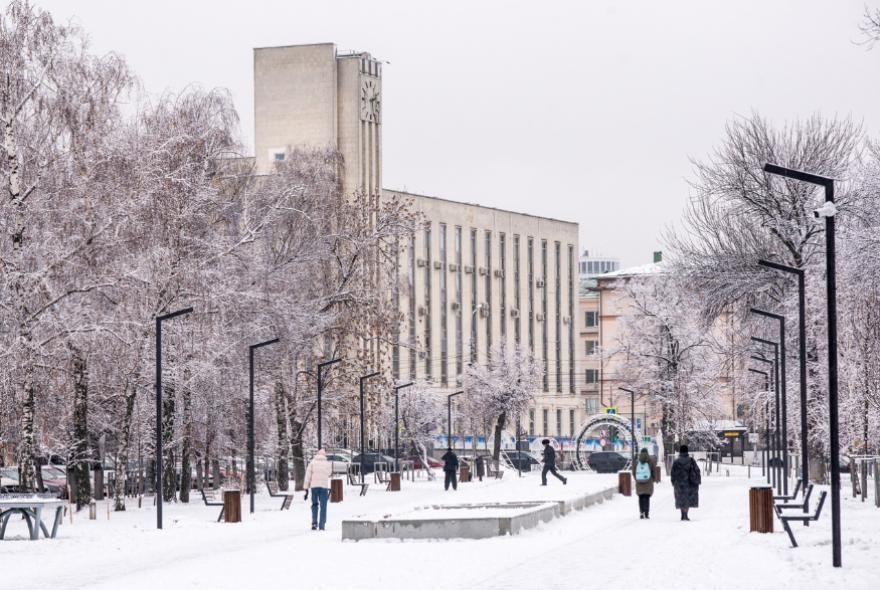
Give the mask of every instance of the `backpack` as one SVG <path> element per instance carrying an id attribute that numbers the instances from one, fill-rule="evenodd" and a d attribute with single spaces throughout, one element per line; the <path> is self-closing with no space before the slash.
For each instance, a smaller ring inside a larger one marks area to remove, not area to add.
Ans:
<path id="1" fill-rule="evenodd" d="M 652 476 L 650 464 L 647 462 L 639 462 L 636 469 L 635 476 L 637 482 L 646 482 L 651 480 Z"/>

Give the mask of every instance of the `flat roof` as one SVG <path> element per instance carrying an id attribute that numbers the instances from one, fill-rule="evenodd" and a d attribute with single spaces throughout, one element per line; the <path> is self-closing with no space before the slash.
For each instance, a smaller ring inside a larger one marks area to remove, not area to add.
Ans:
<path id="1" fill-rule="evenodd" d="M 568 221 L 522 212 L 509 210 L 462 201 L 458 201 L 450 199 L 421 194 L 401 190 L 386 188 L 381 190 L 399 194 L 445 202 L 466 206 L 477 207 L 488 210 L 497 211 L 503 213 L 513 214 L 531 217 L 550 221 L 578 226 L 578 222 Z"/>

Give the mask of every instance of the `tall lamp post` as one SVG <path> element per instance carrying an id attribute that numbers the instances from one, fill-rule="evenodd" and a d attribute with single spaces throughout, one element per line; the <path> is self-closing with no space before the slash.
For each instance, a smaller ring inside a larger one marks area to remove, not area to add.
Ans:
<path id="1" fill-rule="evenodd" d="M 395 472 L 399 472 L 399 439 L 398 441 L 399 433 L 399 394 L 400 390 L 414 385 L 414 382 L 410 382 L 405 384 L 394 387 L 395 401 L 395 429 L 394 433 L 395 455 Z"/>
<path id="2" fill-rule="evenodd" d="M 770 438 L 770 420 L 769 416 L 770 410 L 768 402 L 767 407 L 768 416 L 767 423 L 767 433 L 769 446 L 768 461 L 768 482 L 771 482 L 772 487 L 777 487 L 778 478 L 779 426 L 778 422 L 774 421 L 774 435 Z M 763 373 L 768 376 L 767 383 L 767 390 L 769 393 L 772 384 L 774 395 L 774 408 L 778 401 L 778 382 L 771 377 L 776 374 L 776 364 L 775 360 L 770 360 L 760 356 L 753 355 L 750 359 L 766 363 L 771 365 L 770 372 L 756 371 L 750 368 L 750 371 L 759 372 Z M 770 465 L 771 459 L 774 464 Z M 772 474 L 772 481 L 770 475 L 770 474 Z"/>
<path id="3" fill-rule="evenodd" d="M 254 513 L 255 509 L 255 490 L 256 486 L 255 467 L 255 435 L 254 416 L 255 412 L 254 403 L 254 351 L 259 348 L 279 342 L 278 338 L 273 339 L 249 346 L 249 400 L 248 423 L 248 460 L 247 471 L 248 485 L 250 497 L 250 513 Z"/>
<path id="4" fill-rule="evenodd" d="M 452 427 L 451 412 L 452 398 L 461 394 L 465 392 L 461 391 L 457 391 L 447 396 L 448 423 L 447 434 L 448 440 L 448 444 L 449 448 L 452 448 Z"/>
<path id="5" fill-rule="evenodd" d="M 789 460 L 788 451 L 787 412 L 786 371 L 786 350 L 785 327 L 785 316 L 755 308 L 750 308 L 751 313 L 764 317 L 776 320 L 779 322 L 780 369 L 781 373 L 779 385 L 781 405 L 783 453 L 784 494 L 788 495 Z M 807 485 L 805 481 L 803 485 Z"/>
<path id="6" fill-rule="evenodd" d="M 192 312 L 193 308 L 190 307 L 155 317 L 156 341 L 156 445 L 156 478 L 157 510 L 157 529 L 163 529 L 162 515 L 163 501 L 163 473 L 162 457 L 163 453 L 162 428 L 162 356 L 161 352 L 162 348 L 161 333 L 162 322 Z"/>
<path id="7" fill-rule="evenodd" d="M 799 367 L 800 403 L 801 413 L 800 417 L 801 441 L 801 479 L 803 483 L 803 494 L 806 490 L 806 484 L 809 480 L 808 443 L 807 400 L 806 338 L 805 317 L 805 270 L 765 260 L 759 260 L 758 264 L 764 267 L 796 275 L 798 280 L 799 336 Z"/>
<path id="8" fill-rule="evenodd" d="M 317 448 L 319 449 L 323 448 L 322 441 L 322 403 L 323 381 L 323 376 L 322 372 L 324 367 L 328 367 L 341 361 L 343 359 L 332 359 L 332 360 L 324 362 L 318 364 L 317 375 Z"/>
<path id="9" fill-rule="evenodd" d="M 783 454 L 787 453 L 787 441 L 781 440 L 780 433 L 780 427 L 782 420 L 781 413 L 780 392 L 779 349 L 779 344 L 775 342 L 761 338 L 752 336 L 750 340 L 773 347 L 774 355 L 774 374 L 776 401 L 775 413 L 776 431 L 776 445 L 777 453 L 782 452 Z M 787 479 L 787 477 L 780 477 L 777 481 L 777 494 L 783 495 L 782 484 L 782 479 Z M 787 462 L 783 458 L 783 465 Z M 780 475 L 784 475 L 780 471 Z"/>
<path id="10" fill-rule="evenodd" d="M 632 436 L 631 445 L 632 465 L 635 465 L 636 457 L 636 451 L 635 418 L 634 403 L 635 405 L 635 392 L 630 389 L 622 387 L 617 387 L 620 390 L 631 394 L 631 424 Z"/>
<path id="11" fill-rule="evenodd" d="M 365 483 L 364 482 L 365 454 L 365 381 L 376 376 L 380 375 L 380 372 L 373 372 L 373 373 L 360 377 L 359 389 L 360 395 L 360 466 L 361 484 Z"/>
<path id="12" fill-rule="evenodd" d="M 769 434 L 769 399 L 765 404 L 765 441 L 764 464 L 765 474 L 768 480 L 770 484 L 770 471 L 768 467 L 768 461 L 767 461 L 770 437 Z M 753 368 L 749 368 L 748 371 L 758 374 L 762 374 L 765 378 L 766 390 L 769 394 L 770 386 L 770 372 L 759 370 Z"/>
<path id="13" fill-rule="evenodd" d="M 831 476 L 832 541 L 833 567 L 841 567 L 842 560 L 840 493 L 839 421 L 838 412 L 838 364 L 837 341 L 836 275 L 835 228 L 834 179 L 767 163 L 763 167 L 764 172 L 824 187 L 825 199 L 823 205 L 815 210 L 816 216 L 825 218 L 826 266 L 827 333 L 828 368 L 829 421 Z"/>

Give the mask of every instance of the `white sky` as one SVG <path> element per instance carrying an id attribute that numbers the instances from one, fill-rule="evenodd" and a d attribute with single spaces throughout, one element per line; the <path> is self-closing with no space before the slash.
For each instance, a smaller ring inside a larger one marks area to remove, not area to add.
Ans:
<path id="1" fill-rule="evenodd" d="M 178 90 L 191 83 L 231 89 L 240 113 L 244 140 L 250 146 L 253 140 L 252 47 L 335 41 L 339 49 L 361 49 L 390 62 L 383 71 L 384 186 L 580 222 L 582 249 L 620 258 L 626 266 L 648 262 L 664 227 L 677 221 L 687 197 L 692 157 L 704 158 L 720 140 L 726 120 L 757 111 L 778 122 L 811 114 L 853 116 L 874 136 L 880 135 L 880 45 L 873 52 L 856 43 L 865 2 L 877 6 L 877 0 L 586 0 L 566 2 L 420 1 L 174 0 L 34 0 L 62 21 L 74 18 L 90 34 L 96 52 L 116 51 L 124 55 L 150 92 Z"/>

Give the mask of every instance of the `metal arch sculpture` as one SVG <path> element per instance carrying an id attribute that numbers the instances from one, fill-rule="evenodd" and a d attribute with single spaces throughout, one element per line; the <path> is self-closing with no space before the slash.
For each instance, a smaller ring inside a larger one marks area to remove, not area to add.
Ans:
<path id="1" fill-rule="evenodd" d="M 590 469 L 589 465 L 586 459 L 582 445 L 585 435 L 596 428 L 603 425 L 612 426 L 621 430 L 625 433 L 631 449 L 635 442 L 635 437 L 631 423 L 628 419 L 616 414 L 596 414 L 588 419 L 583 425 L 576 440 L 575 458 L 580 470 Z M 630 469 L 631 457 L 631 452 L 625 455 L 627 462 L 623 470 Z"/>

